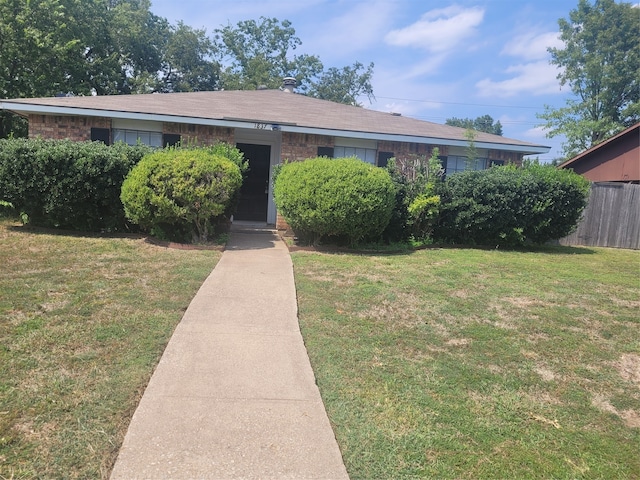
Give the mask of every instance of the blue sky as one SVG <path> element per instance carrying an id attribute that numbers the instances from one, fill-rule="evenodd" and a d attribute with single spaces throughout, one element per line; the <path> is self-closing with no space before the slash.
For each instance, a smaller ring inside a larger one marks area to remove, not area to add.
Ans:
<path id="1" fill-rule="evenodd" d="M 152 0 L 152 12 L 175 23 L 179 20 L 195 28 L 205 28 L 210 35 L 221 26 L 263 16 L 290 20 L 303 44 L 295 53 L 318 54 L 326 67 L 341 67 L 359 61 L 364 64 L 375 62 L 373 83 L 375 102 L 363 99 L 365 108 L 397 113 L 442 124 L 449 117 L 475 117 L 488 114 L 502 123 L 505 136 L 552 147 L 550 153 L 539 157 L 544 162 L 561 156 L 562 138 L 547 139 L 535 114 L 544 111 L 544 105 L 563 106 L 572 93 L 567 87 L 561 88 L 557 79 L 558 70 L 549 63 L 548 46 L 562 46 L 558 39 L 558 18 L 568 18 L 569 12 L 577 6 L 577 0 L 459 0 L 455 2 L 434 0 Z"/>

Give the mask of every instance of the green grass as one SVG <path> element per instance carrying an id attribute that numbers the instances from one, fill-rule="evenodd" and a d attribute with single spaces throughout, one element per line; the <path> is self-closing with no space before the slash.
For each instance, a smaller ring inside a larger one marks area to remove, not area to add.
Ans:
<path id="1" fill-rule="evenodd" d="M 193 296 L 220 257 L 219 251 L 173 250 L 147 244 L 142 239 L 55 235 L 27 231 L 4 220 L 0 221 L 0 478 L 17 479 L 46 478 L 107 478 L 137 403 L 167 342 Z"/>
<path id="2" fill-rule="evenodd" d="M 430 249 L 398 255 L 359 255 L 293 252 L 301 325 L 316 377 L 351 479 L 410 478 L 640 478 L 640 251 L 557 247 L 523 251 L 467 249 Z"/>

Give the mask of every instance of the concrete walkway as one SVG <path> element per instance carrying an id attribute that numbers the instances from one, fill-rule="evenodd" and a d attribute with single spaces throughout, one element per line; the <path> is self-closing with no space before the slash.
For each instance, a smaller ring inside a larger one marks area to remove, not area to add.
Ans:
<path id="1" fill-rule="evenodd" d="M 272 479 L 348 479 L 347 474 L 318 390 L 299 328 L 292 265 L 288 250 L 276 233 L 270 230 L 234 226 L 227 248 L 218 264 L 195 296 L 170 341 L 133 417 L 110 479 L 228 479 L 249 478 Z"/>

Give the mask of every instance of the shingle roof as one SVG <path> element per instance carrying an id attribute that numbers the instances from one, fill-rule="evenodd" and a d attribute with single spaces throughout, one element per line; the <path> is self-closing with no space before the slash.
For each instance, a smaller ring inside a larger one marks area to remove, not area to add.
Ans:
<path id="1" fill-rule="evenodd" d="M 49 113 L 59 109 L 72 114 L 75 109 L 84 111 L 78 114 L 86 115 L 89 109 L 93 115 L 109 116 L 114 112 L 122 112 L 152 116 L 171 116 L 173 121 L 183 118 L 185 122 L 195 119 L 218 121 L 234 121 L 273 124 L 326 130 L 417 137 L 467 142 L 465 129 L 424 121 L 402 116 L 322 100 L 278 90 L 259 90 L 255 91 L 225 91 L 131 95 L 39 98 L 4 100 L 0 104 L 3 109 L 20 111 L 22 105 L 32 113 L 41 107 Z M 548 151 L 548 147 L 490 134 L 478 132 L 474 141 L 500 146 L 522 147 L 522 152 L 540 153 Z"/>

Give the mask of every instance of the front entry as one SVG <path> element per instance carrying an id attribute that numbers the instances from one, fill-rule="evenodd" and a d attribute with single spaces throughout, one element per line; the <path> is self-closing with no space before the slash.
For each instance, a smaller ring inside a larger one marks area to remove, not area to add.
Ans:
<path id="1" fill-rule="evenodd" d="M 245 176 L 241 189 L 238 207 L 234 216 L 235 220 L 266 222 L 267 218 L 268 196 L 271 146 L 267 145 L 262 145 L 238 143 L 237 148 L 243 152 L 244 156 L 248 161 L 249 169 Z"/>

